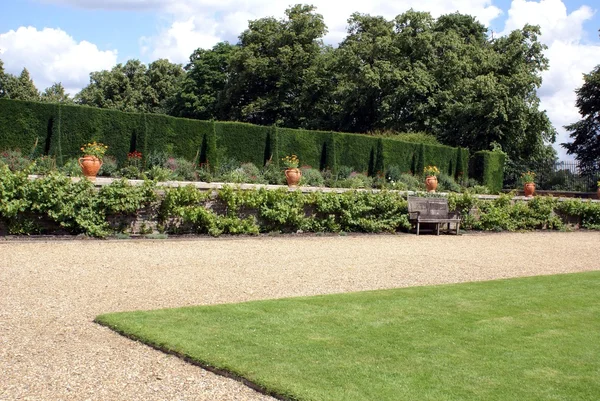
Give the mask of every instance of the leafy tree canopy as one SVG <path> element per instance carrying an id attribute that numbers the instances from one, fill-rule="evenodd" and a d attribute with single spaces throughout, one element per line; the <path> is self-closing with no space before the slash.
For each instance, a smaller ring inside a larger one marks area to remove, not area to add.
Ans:
<path id="1" fill-rule="evenodd" d="M 589 73 L 584 75 L 584 83 L 581 88 L 576 90 L 577 98 L 577 106 L 583 118 L 579 121 L 565 127 L 567 130 L 571 131 L 570 137 L 573 138 L 573 142 L 560 144 L 567 149 L 568 154 L 575 155 L 576 159 L 580 162 L 582 167 L 589 172 L 600 171 L 600 64 Z"/>

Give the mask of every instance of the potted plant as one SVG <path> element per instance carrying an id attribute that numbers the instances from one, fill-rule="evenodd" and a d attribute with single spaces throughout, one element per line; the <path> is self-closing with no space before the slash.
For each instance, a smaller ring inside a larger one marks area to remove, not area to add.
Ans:
<path id="1" fill-rule="evenodd" d="M 293 155 L 282 158 L 282 161 L 285 168 L 285 174 L 288 186 L 291 187 L 296 187 L 298 184 L 302 176 L 302 171 L 298 168 L 299 164 L 299 160 L 297 156 L 293 154 Z"/>
<path id="2" fill-rule="evenodd" d="M 435 166 L 426 166 L 424 169 L 424 173 L 426 177 L 425 182 L 427 190 L 427 192 L 435 192 L 436 189 L 438 185 L 437 176 L 440 172 L 438 168 Z"/>
<path id="3" fill-rule="evenodd" d="M 600 198 L 600 179 L 597 183 L 597 196 L 599 200 Z"/>
<path id="4" fill-rule="evenodd" d="M 526 197 L 530 197 L 534 195 L 535 189 L 535 182 L 534 182 L 536 174 L 535 173 L 531 171 L 527 171 L 527 172 L 522 173 L 521 178 L 524 185 L 524 194 Z"/>
<path id="5" fill-rule="evenodd" d="M 94 141 L 94 142 L 86 144 L 80 148 L 84 156 L 78 159 L 78 160 L 83 172 L 84 176 L 91 181 L 95 181 L 98 172 L 103 164 L 102 160 L 109 146 Z"/>

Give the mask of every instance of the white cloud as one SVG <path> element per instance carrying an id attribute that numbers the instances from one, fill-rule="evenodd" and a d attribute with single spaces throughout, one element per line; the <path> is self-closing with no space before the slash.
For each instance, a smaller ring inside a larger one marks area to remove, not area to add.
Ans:
<path id="1" fill-rule="evenodd" d="M 521 28 L 526 24 L 539 25 L 541 29 L 542 35 L 541 39 L 543 43 L 550 44 L 557 40 L 568 42 L 575 43 L 582 39 L 583 27 L 582 23 L 594 16 L 594 11 L 588 6 L 582 6 L 568 15 L 566 6 L 562 0 L 541 0 L 540 2 L 523 0 L 513 0 L 511 7 L 508 12 L 508 18 L 505 26 L 504 33 Z"/>
<path id="2" fill-rule="evenodd" d="M 580 87 L 583 83 L 583 73 L 589 73 L 599 63 L 600 45 L 574 44 L 570 42 L 554 41 L 546 53 L 550 61 L 550 69 L 542 74 L 544 82 L 539 92 L 542 108 L 546 110 L 549 117 L 557 130 L 558 134 L 555 147 L 558 151 L 561 158 L 572 158 L 572 156 L 567 156 L 564 148 L 560 147 L 560 143 L 570 142 L 569 134 L 563 127 L 568 124 L 578 121 L 581 117 L 575 104 L 576 100 L 575 89 Z"/>
<path id="3" fill-rule="evenodd" d="M 166 58 L 173 62 L 183 63 L 187 62 L 192 52 L 198 48 L 210 48 L 221 40 L 216 34 L 217 25 L 212 21 L 202 21 L 195 17 L 191 17 L 184 21 L 176 21 L 166 30 L 160 36 L 152 37 L 145 37 L 141 39 L 143 46 L 143 53 L 150 52 L 153 60 L 161 58 Z"/>
<path id="4" fill-rule="evenodd" d="M 591 71 L 599 62 L 600 44 L 593 44 L 585 43 L 584 36 L 583 23 L 594 15 L 595 11 L 585 5 L 568 14 L 565 4 L 560 0 L 543 0 L 539 1 L 513 0 L 504 29 L 504 34 L 514 29 L 522 28 L 526 24 L 540 25 L 541 31 L 540 41 L 548 46 L 545 53 L 549 60 L 550 69 L 542 73 L 543 83 L 538 93 L 541 100 L 541 108 L 546 110 L 549 117 L 558 132 L 555 146 L 561 159 L 571 158 L 559 144 L 570 141 L 569 134 L 562 126 L 575 122 L 581 118 L 575 105 L 576 99 L 575 89 L 583 85 L 583 74 Z"/>
<path id="5" fill-rule="evenodd" d="M 293 3 L 288 0 L 247 0 L 242 2 L 233 0 L 168 0 L 163 3 L 162 10 L 170 17 L 170 26 L 151 38 L 144 38 L 143 43 L 151 47 L 150 53 L 156 56 L 168 58 L 176 62 L 186 62 L 191 52 L 183 55 L 183 49 L 191 48 L 192 51 L 199 47 L 210 47 L 222 40 L 236 41 L 240 33 L 248 27 L 248 21 L 269 16 L 283 19 L 285 10 Z M 323 15 L 329 32 L 325 38 L 325 42 L 336 45 L 346 36 L 347 21 L 352 13 L 357 12 L 373 15 L 381 15 L 390 19 L 412 8 L 421 11 L 430 11 L 434 17 L 457 11 L 474 15 L 486 26 L 503 12 L 493 4 L 491 0 L 403 0 L 392 2 L 379 1 L 349 0 L 342 2 L 336 2 L 329 0 L 314 0 L 309 2 L 317 7 L 315 11 Z M 142 6 L 139 1 L 128 0 L 121 2 L 123 6 Z M 156 2 L 148 1 L 145 5 L 149 7 Z M 174 50 L 167 44 L 176 45 L 178 50 Z M 99 1 L 90 0 L 85 2 L 99 4 Z"/>
<path id="6" fill-rule="evenodd" d="M 6 71 L 18 75 L 24 67 L 28 69 L 32 78 L 38 89 L 42 90 L 56 82 L 61 82 L 69 93 L 73 94 L 89 83 L 89 72 L 105 69 L 109 69 L 116 64 L 117 56 L 117 50 L 100 51 L 93 43 L 85 41 L 77 42 L 65 32 L 59 29 L 45 28 L 39 31 L 33 27 L 20 27 L 16 31 L 12 30 L 8 32 L 0 34 L 0 48 L 2 52 L 1 56 Z"/>

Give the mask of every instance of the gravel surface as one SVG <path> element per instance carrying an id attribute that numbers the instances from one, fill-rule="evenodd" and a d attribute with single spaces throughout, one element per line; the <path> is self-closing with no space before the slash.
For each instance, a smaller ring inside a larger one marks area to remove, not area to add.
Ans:
<path id="1" fill-rule="evenodd" d="M 0 400 L 270 400 L 238 382 L 216 375 L 123 337 L 92 322 L 96 315 L 106 312 L 232 302 L 259 299 L 341 292 L 592 270 L 600 270 L 600 232 L 539 232 L 519 234 L 472 234 L 457 236 L 406 235 L 308 236 L 176 240 L 78 241 L 0 241 Z"/>

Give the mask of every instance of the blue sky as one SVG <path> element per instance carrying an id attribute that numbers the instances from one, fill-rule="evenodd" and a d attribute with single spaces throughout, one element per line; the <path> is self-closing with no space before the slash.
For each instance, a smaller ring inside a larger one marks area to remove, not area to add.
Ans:
<path id="1" fill-rule="evenodd" d="M 288 0 L 17 0 L 2 0 L 2 17 L 0 21 L 0 56 L 7 71 L 17 75 L 25 66 L 41 91 L 55 82 L 62 82 L 70 93 L 75 93 L 88 83 L 90 72 L 111 68 L 116 64 L 135 58 L 147 63 L 163 57 L 184 65 L 192 51 L 199 47 L 207 48 L 222 40 L 236 41 L 238 34 L 246 28 L 248 20 L 268 16 L 283 17 L 283 12 L 292 2 Z M 588 72 L 600 62 L 600 3 L 596 0 L 398 0 L 382 1 L 346 0 L 339 2 L 328 0 L 315 0 L 306 3 L 315 5 L 325 19 L 329 32 L 324 41 L 335 44 L 345 36 L 346 20 L 354 11 L 391 18 L 411 8 L 420 11 L 430 11 L 434 17 L 456 11 L 475 16 L 498 36 L 529 23 L 541 25 L 542 31 L 541 41 L 548 46 L 546 54 L 550 61 L 550 70 L 543 73 L 544 84 L 539 92 L 542 104 L 559 133 L 558 144 L 569 139 L 562 126 L 578 119 L 573 90 L 582 84 L 582 73 Z M 557 147 L 562 157 L 565 153 Z"/>

